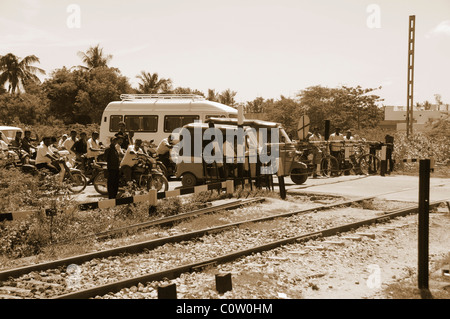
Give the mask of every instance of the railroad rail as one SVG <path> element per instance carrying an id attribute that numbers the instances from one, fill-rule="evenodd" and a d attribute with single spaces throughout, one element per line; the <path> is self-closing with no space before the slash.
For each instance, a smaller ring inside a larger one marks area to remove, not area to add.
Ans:
<path id="1" fill-rule="evenodd" d="M 117 292 L 123 289 L 142 283 L 163 280 L 164 278 L 173 279 L 179 276 L 183 273 L 197 271 L 202 268 L 232 261 L 238 258 L 255 253 L 273 249 L 280 246 L 292 243 L 302 242 L 323 237 L 327 237 L 354 230 L 360 227 L 379 223 L 383 223 L 395 218 L 408 215 L 418 211 L 417 205 L 405 208 L 391 211 L 382 216 L 368 219 L 335 227 L 325 229 L 280 240 L 254 247 L 233 252 L 228 254 L 213 258 L 153 273 L 95 287 L 54 297 L 53 299 L 85 299 Z M 430 207 L 441 204 L 444 201 L 438 201 L 430 203 Z"/>
<path id="2" fill-rule="evenodd" d="M 17 277 L 33 271 L 39 271 L 61 267 L 85 262 L 97 258 L 104 258 L 118 255 L 126 253 L 137 253 L 147 249 L 153 249 L 167 243 L 173 243 L 191 239 L 211 233 L 222 231 L 228 228 L 236 227 L 246 223 L 266 221 L 277 218 L 300 214 L 308 213 L 314 211 L 329 209 L 341 206 L 350 205 L 354 203 L 374 198 L 376 196 L 371 196 L 342 202 L 333 204 L 322 205 L 317 207 L 268 216 L 254 219 L 242 221 L 204 229 L 183 234 L 146 241 L 138 243 L 96 252 L 84 254 L 44 263 L 21 267 L 15 269 L 0 271 L 0 281 L 4 281 L 10 277 Z"/>
<path id="3" fill-rule="evenodd" d="M 314 238 L 331 236 L 339 232 L 343 232 L 369 224 L 387 221 L 392 218 L 413 213 L 417 211 L 417 207 L 407 207 L 409 208 L 393 211 L 383 216 L 341 226 L 301 235 L 251 248 L 210 259 L 143 276 L 128 279 L 85 290 L 55 297 L 56 298 L 89 298 L 96 295 L 100 295 L 104 292 L 113 292 L 141 281 L 144 282 L 166 278 L 171 278 L 182 273 L 200 269 L 208 265 L 212 265 L 228 261 L 241 256 L 255 252 L 266 250 L 288 243 L 298 241 L 303 241 Z M 214 227 L 179 235 L 167 237 L 159 239 L 112 249 L 94 253 L 87 254 L 41 264 L 23 267 L 0 272 L 0 280 L 3 281 L 11 277 L 18 277 L 24 274 L 34 271 L 52 269 L 73 264 L 79 264 L 97 258 L 102 258 L 119 255 L 125 253 L 138 253 L 146 249 L 151 249 L 169 242 L 173 243 L 188 240 L 208 234 L 219 232 L 232 227 L 236 227 L 245 223 L 258 222 L 281 217 L 286 217 L 291 215 L 300 214 L 343 206 L 369 199 L 375 198 L 382 195 L 376 195 L 317 207 L 260 218 Z M 430 207 L 441 203 L 442 201 L 430 203 Z"/>

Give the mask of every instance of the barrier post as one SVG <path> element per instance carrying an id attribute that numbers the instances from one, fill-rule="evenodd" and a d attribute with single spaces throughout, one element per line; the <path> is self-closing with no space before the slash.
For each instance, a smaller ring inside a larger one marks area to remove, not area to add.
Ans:
<path id="1" fill-rule="evenodd" d="M 148 194 L 149 206 L 149 215 L 152 215 L 156 213 L 157 195 L 157 190 L 153 189 L 150 189 Z"/>
<path id="2" fill-rule="evenodd" d="M 430 178 L 430 159 L 425 159 L 420 161 L 419 174 L 419 198 L 418 207 L 419 211 L 418 222 L 418 289 L 428 289 L 429 273 L 428 265 L 429 243 L 429 200 Z"/>
<path id="3" fill-rule="evenodd" d="M 284 180 L 284 167 L 283 162 L 281 158 L 279 158 L 278 164 L 279 162 L 277 174 L 278 178 L 280 194 L 280 196 L 282 199 L 286 199 L 286 192 Z"/>
<path id="4" fill-rule="evenodd" d="M 380 174 L 381 176 L 385 176 L 385 175 L 387 168 L 386 153 L 387 155 L 387 147 L 386 145 L 382 145 L 381 148 L 381 163 Z"/>

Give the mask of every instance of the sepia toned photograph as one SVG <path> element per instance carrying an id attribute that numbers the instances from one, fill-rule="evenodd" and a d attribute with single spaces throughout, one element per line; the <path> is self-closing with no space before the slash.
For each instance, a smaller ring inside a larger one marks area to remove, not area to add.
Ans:
<path id="1" fill-rule="evenodd" d="M 316 300 L 387 300 L 450 299 L 450 2 L 446 0 L 259 0 L 175 0 L 171 1 L 1 0 L 0 9 L 0 304 L 20 300 L 75 299 L 138 300 L 170 315 L 202 317 L 281 316 Z"/>

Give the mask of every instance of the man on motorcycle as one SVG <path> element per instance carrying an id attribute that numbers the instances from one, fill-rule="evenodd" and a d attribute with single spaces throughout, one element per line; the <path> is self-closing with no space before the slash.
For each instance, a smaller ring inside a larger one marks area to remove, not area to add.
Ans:
<path id="1" fill-rule="evenodd" d="M 34 159 L 36 156 L 37 155 L 36 152 L 32 153 L 32 150 L 36 150 L 37 152 L 37 146 L 32 142 L 36 142 L 39 140 L 38 139 L 37 135 L 35 139 L 31 138 L 31 131 L 27 130 L 24 133 L 25 136 L 24 137 L 22 140 L 22 146 L 21 144 L 22 149 L 30 155 L 30 158 Z"/>
<path id="2" fill-rule="evenodd" d="M 76 161 L 82 162 L 81 163 L 83 168 L 84 166 L 85 168 L 85 157 L 83 157 L 87 152 L 87 135 L 85 132 L 81 132 L 83 133 L 80 133 L 80 139 L 73 144 L 70 150 L 70 151 L 74 153 L 76 157 Z"/>
<path id="3" fill-rule="evenodd" d="M 88 168 L 90 164 L 91 163 L 97 160 L 97 158 L 99 155 L 103 150 L 100 145 L 98 140 L 99 134 L 98 132 L 94 131 L 91 138 L 87 140 L 87 153 L 86 155 Z"/>
<path id="4" fill-rule="evenodd" d="M 167 138 L 163 139 L 159 144 L 156 150 L 156 153 L 159 160 L 160 161 L 167 167 L 165 168 L 169 168 L 171 164 L 170 155 L 170 150 L 174 147 L 173 138 L 171 134 Z"/>
<path id="5" fill-rule="evenodd" d="M 43 142 L 42 144 L 37 147 L 37 152 L 35 165 L 37 169 L 41 169 L 45 168 L 52 172 L 56 174 L 60 171 L 58 166 L 55 166 L 51 163 L 58 160 L 58 158 L 54 153 L 49 147 L 51 143 L 51 137 L 44 137 Z"/>
<path id="6" fill-rule="evenodd" d="M 142 140 L 140 139 L 136 139 L 134 144 L 129 145 L 125 154 L 120 164 L 120 169 L 124 177 L 124 180 L 127 182 L 131 181 L 132 177 L 132 172 L 133 166 L 137 165 L 137 158 L 138 160 L 137 154 L 141 154 L 145 155 L 145 151 L 141 148 L 142 144 Z M 153 158 L 150 160 L 154 161 Z"/>

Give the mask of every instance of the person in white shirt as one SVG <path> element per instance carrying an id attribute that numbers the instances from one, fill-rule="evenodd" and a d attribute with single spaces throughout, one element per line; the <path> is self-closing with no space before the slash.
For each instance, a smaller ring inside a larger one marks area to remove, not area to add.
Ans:
<path id="1" fill-rule="evenodd" d="M 92 133 L 92 137 L 87 140 L 87 151 L 86 158 L 88 159 L 88 163 L 95 160 L 96 161 L 98 156 L 102 150 L 102 149 L 99 144 L 98 137 L 99 137 L 99 133 L 95 131 L 95 132 Z"/>
<path id="2" fill-rule="evenodd" d="M 74 163 L 76 156 L 76 155 L 71 149 L 75 142 L 78 140 L 76 136 L 77 136 L 77 132 L 73 130 L 70 133 L 70 137 L 67 138 L 62 145 L 62 150 L 66 150 L 69 151 L 68 159 L 71 164 L 75 164 Z"/>
<path id="3" fill-rule="evenodd" d="M 341 158 L 340 151 L 342 150 L 344 143 L 344 138 L 343 134 L 340 133 L 340 129 L 338 126 L 335 130 L 335 133 L 330 134 L 329 141 L 331 142 L 330 147 L 330 152 L 332 156 L 334 156 L 340 163 L 340 156 Z"/>
<path id="4" fill-rule="evenodd" d="M 167 168 L 171 166 L 170 151 L 174 145 L 172 135 L 170 134 L 167 138 L 163 139 L 159 144 L 156 150 L 156 153 L 159 159 Z"/>
<path id="5" fill-rule="evenodd" d="M 56 173 L 60 172 L 58 168 L 52 164 L 52 162 L 57 160 L 58 158 L 57 157 L 49 146 L 50 146 L 51 142 L 51 137 L 44 137 L 43 142 L 43 143 L 38 146 L 37 149 L 37 153 L 36 158 L 35 165 L 37 169 L 41 169 L 45 168 L 56 174 Z"/>
<path id="6" fill-rule="evenodd" d="M 132 173 L 132 168 L 137 164 L 137 160 L 138 158 L 137 154 L 145 154 L 142 148 L 141 149 L 142 144 L 142 140 L 140 139 L 136 139 L 134 144 L 129 145 L 122 160 L 120 164 L 120 169 L 122 173 L 124 176 L 125 181 L 127 182 L 131 181 Z"/>
<path id="7" fill-rule="evenodd" d="M 58 143 L 58 147 L 57 145 L 58 150 L 62 150 L 63 149 L 63 145 L 66 140 L 68 137 L 68 135 L 67 134 L 63 134 L 61 138 Z"/>
<path id="8" fill-rule="evenodd" d="M 313 129 L 313 133 L 309 136 L 308 141 L 311 142 L 315 142 L 315 143 L 311 143 L 312 145 L 313 161 L 314 166 L 313 173 L 313 178 L 320 177 L 320 166 L 322 158 L 322 151 L 320 148 L 320 143 L 316 143 L 317 142 L 321 142 L 325 139 L 321 136 L 319 132 L 319 129 L 316 125 Z"/>

